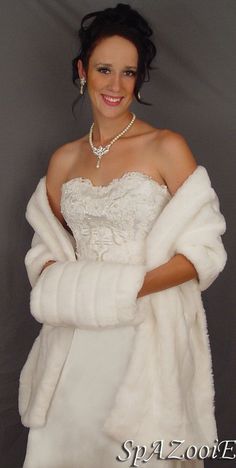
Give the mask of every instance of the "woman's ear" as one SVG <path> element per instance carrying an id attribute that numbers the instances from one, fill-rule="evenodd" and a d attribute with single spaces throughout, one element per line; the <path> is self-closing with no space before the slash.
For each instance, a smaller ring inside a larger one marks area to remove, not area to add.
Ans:
<path id="1" fill-rule="evenodd" d="M 83 76 L 86 80 L 86 74 L 84 69 L 83 64 L 80 58 L 77 63 L 77 67 L 78 73 L 80 80 Z"/>

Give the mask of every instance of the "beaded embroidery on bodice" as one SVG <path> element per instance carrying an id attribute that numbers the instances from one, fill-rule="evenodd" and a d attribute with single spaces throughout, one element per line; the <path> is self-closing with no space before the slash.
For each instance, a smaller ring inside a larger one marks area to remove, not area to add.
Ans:
<path id="1" fill-rule="evenodd" d="M 121 178 L 114 179 L 107 185 L 94 186 L 89 179 L 82 177 L 76 177 L 64 183 L 61 188 L 61 212 L 67 224 L 73 233 L 76 243 L 76 253 L 78 260 L 82 258 L 101 261 L 116 261 L 122 263 L 132 263 L 136 264 L 145 262 L 145 239 L 156 219 L 171 197 L 166 185 L 161 185 L 150 176 L 138 171 L 125 172 Z"/>

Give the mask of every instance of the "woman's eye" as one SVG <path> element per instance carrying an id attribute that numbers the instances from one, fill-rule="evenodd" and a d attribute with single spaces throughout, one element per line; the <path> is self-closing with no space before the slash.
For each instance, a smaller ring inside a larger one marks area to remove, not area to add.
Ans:
<path id="1" fill-rule="evenodd" d="M 111 70 L 107 68 L 103 67 L 99 68 L 96 70 L 104 74 L 108 74 Z M 127 76 L 128 76 L 132 77 L 136 75 L 136 72 L 132 70 L 127 70 L 123 72 L 125 73 L 124 74 Z"/>
<path id="2" fill-rule="evenodd" d="M 99 68 L 97 69 L 98 71 L 103 73 L 107 71 L 111 71 L 107 68 L 102 67 L 104 68 Z"/>
<path id="3" fill-rule="evenodd" d="M 131 70 L 128 70 L 124 72 L 129 74 L 128 75 L 128 76 L 132 76 L 131 77 L 136 75 L 136 72 Z"/>

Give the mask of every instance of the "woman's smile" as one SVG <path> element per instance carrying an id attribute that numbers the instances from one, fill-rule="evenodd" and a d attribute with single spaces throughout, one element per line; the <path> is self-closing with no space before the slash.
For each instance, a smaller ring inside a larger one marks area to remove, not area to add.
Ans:
<path id="1" fill-rule="evenodd" d="M 104 102 L 108 105 L 111 106 L 118 106 L 121 102 L 123 98 L 123 96 L 121 97 L 116 97 L 103 94 L 101 94 L 103 101 Z"/>

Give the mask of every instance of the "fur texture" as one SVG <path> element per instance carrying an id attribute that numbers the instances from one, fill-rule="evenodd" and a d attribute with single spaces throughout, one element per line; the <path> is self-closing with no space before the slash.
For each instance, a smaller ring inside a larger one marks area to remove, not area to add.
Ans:
<path id="1" fill-rule="evenodd" d="M 214 407 L 214 386 L 211 353 L 205 312 L 200 292 L 209 287 L 223 269 L 228 258 L 221 238 L 226 229 L 225 219 L 220 210 L 219 201 L 204 167 L 199 165 L 177 191 L 158 217 L 147 238 L 146 247 L 146 272 L 166 262 L 177 253 L 184 254 L 194 265 L 199 275 L 199 282 L 195 279 L 136 300 L 138 320 L 134 345 L 127 369 L 118 389 L 114 403 L 104 425 L 104 430 L 113 438 L 123 443 L 127 439 L 133 439 L 136 443 L 150 445 L 153 440 L 165 440 L 163 456 L 170 452 L 169 441 L 174 440 L 185 440 L 176 455 L 183 453 L 183 447 L 193 444 L 199 447 L 204 444 L 213 445 L 217 435 Z M 72 342 L 75 323 L 61 326 L 59 321 L 54 326 L 44 322 L 39 335 L 35 341 L 20 375 L 19 400 L 19 410 L 23 425 L 31 427 L 38 427 L 45 424 L 47 412 Z M 53 214 L 47 198 L 45 176 L 40 181 L 27 206 L 26 218 L 35 231 L 31 247 L 25 256 L 25 263 L 32 289 L 36 287 L 40 272 L 45 261 L 53 259 L 75 269 L 75 241 Z M 97 316 L 96 301 L 100 297 L 97 289 L 92 304 L 97 323 L 102 319 Z M 123 298 L 127 305 L 135 289 L 133 284 L 133 288 L 126 290 Z M 62 267 L 52 265 L 41 275 L 50 275 Z M 143 273 L 142 266 L 136 266 L 140 283 L 140 288 Z M 109 301 L 113 302 L 117 290 L 113 290 Z M 109 264 L 114 274 L 118 267 L 114 264 Z M 76 287 L 82 287 L 79 280 Z"/>
<path id="2" fill-rule="evenodd" d="M 136 265 L 106 262 L 100 262 L 83 259 L 79 261 L 72 261 L 56 262 L 45 269 L 34 286 L 31 292 L 30 307 L 32 315 L 40 322 L 55 326 L 72 326 L 80 328 L 88 328 L 109 327 L 119 325 L 131 324 L 136 317 L 137 310 L 136 301 L 138 292 L 142 286 L 146 270 L 145 265 Z"/>

